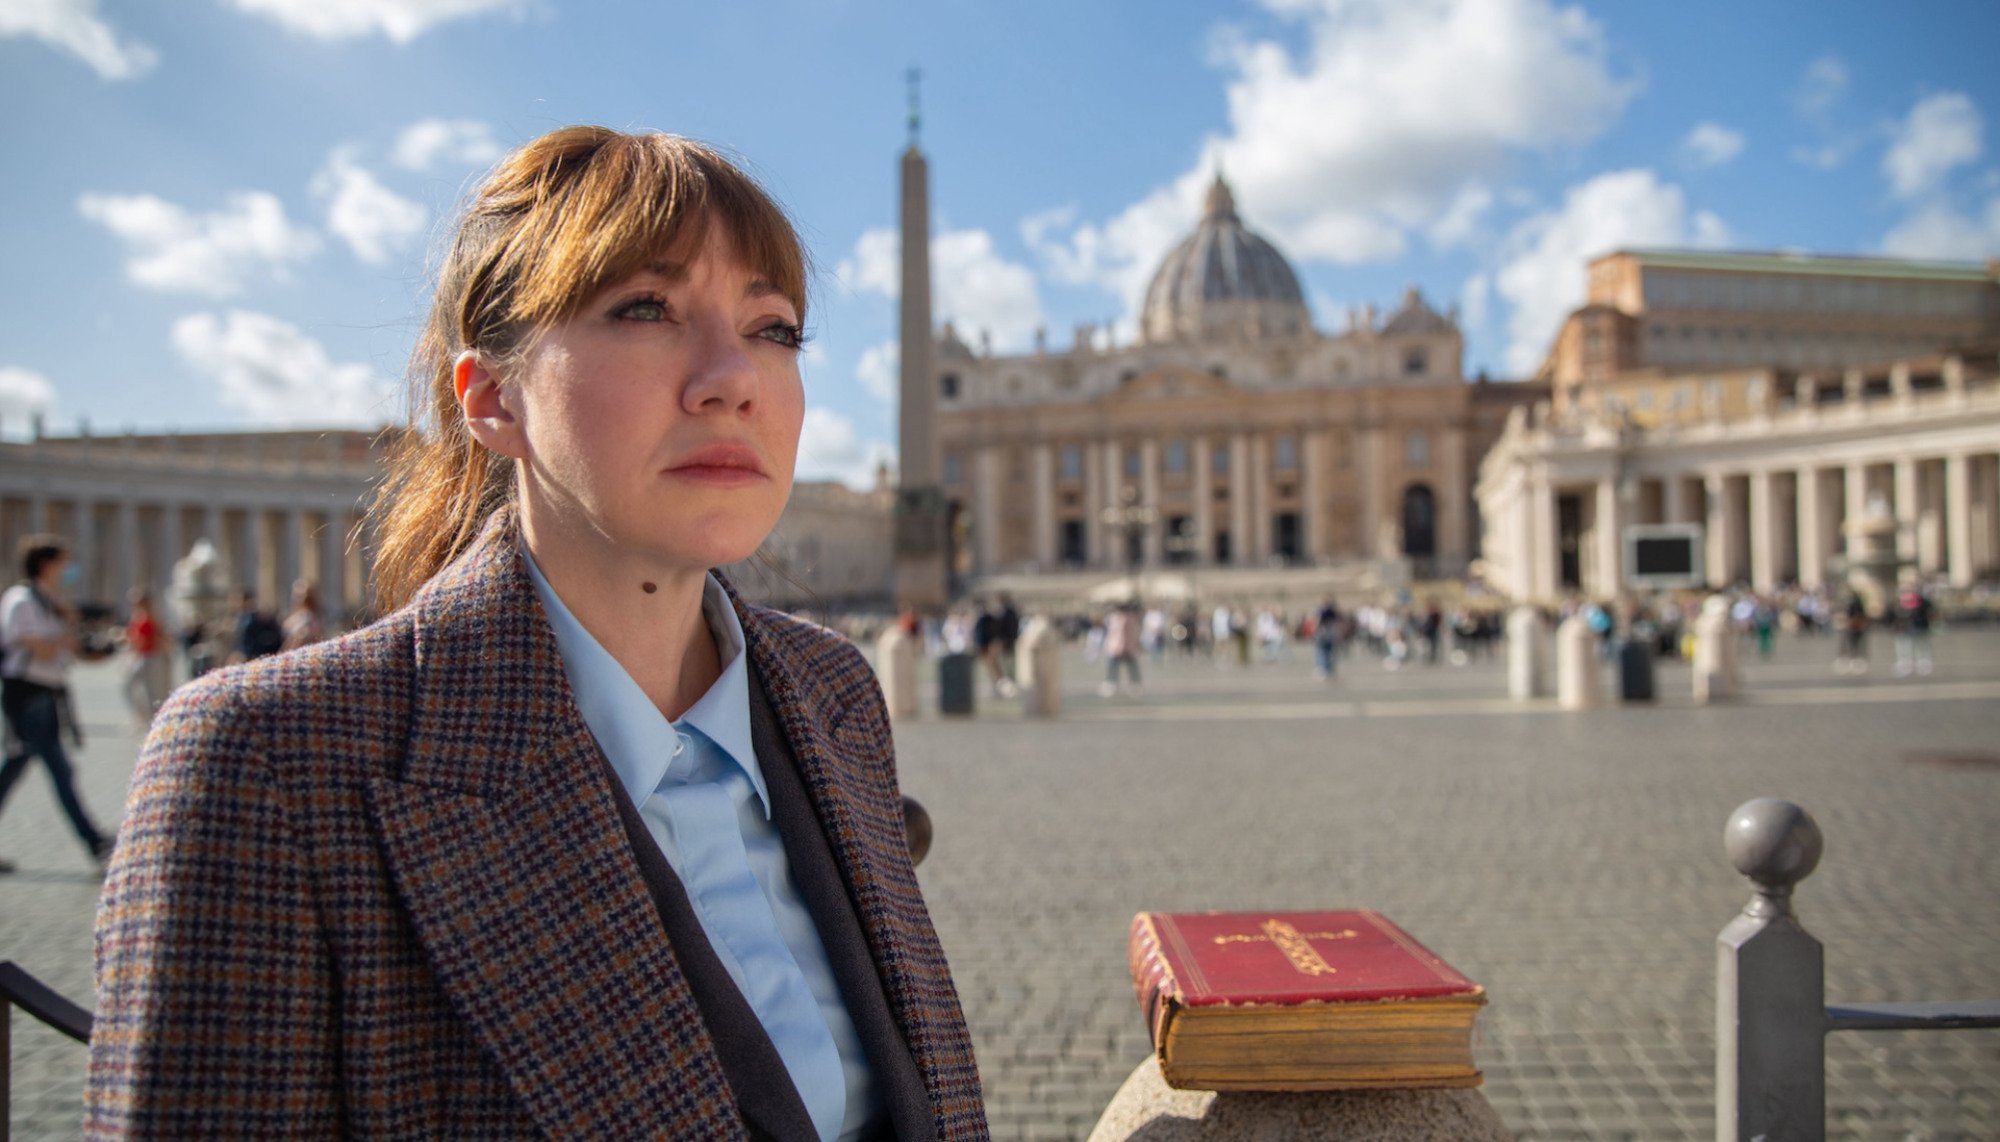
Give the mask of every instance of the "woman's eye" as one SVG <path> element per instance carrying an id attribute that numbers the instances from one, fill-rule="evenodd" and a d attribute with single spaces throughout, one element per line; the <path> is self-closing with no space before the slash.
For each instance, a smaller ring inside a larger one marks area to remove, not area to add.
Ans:
<path id="1" fill-rule="evenodd" d="M 801 324 L 775 322 L 759 329 L 756 335 L 788 348 L 799 349 L 806 343 L 807 336 Z"/>
<path id="2" fill-rule="evenodd" d="M 657 322 L 667 320 L 670 315 L 670 310 L 661 298 L 643 297 L 625 303 L 617 307 L 612 313 L 613 319 L 643 322 Z"/>

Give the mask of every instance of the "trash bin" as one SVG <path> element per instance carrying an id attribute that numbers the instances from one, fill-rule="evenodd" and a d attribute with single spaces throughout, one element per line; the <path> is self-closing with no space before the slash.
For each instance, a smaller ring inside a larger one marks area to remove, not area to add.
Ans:
<path id="1" fill-rule="evenodd" d="M 941 715 L 974 715 L 975 671 L 975 657 L 969 654 L 952 652 L 939 658 L 939 707 Z"/>
<path id="2" fill-rule="evenodd" d="M 1654 663 L 1651 639 L 1647 637 L 1631 637 L 1622 642 L 1618 657 L 1621 701 L 1653 701 L 1655 697 Z"/>

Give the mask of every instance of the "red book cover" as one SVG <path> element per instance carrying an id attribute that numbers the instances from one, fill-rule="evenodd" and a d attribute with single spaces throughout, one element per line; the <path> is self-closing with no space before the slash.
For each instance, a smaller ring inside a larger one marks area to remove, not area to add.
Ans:
<path id="1" fill-rule="evenodd" d="M 1316 912 L 1141 913 L 1134 920 L 1131 948 L 1135 987 L 1151 1021 L 1160 985 L 1171 979 L 1179 1002 L 1188 1006 L 1249 1003 L 1287 1005 L 1312 1002 L 1354 1002 L 1479 994 L 1482 990 L 1382 915 L 1369 909 Z"/>

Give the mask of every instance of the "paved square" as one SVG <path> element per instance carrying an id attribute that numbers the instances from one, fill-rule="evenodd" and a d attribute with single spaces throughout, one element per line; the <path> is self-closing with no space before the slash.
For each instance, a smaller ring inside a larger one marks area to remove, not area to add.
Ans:
<path id="1" fill-rule="evenodd" d="M 985 704 L 974 721 L 919 720 L 897 728 L 904 787 L 932 810 L 938 839 L 921 875 L 973 1026 L 997 1138 L 1080 1138 L 1148 1047 L 1125 972 L 1125 927 L 1137 909 L 1376 907 L 1490 990 L 1476 1048 L 1491 1101 L 1522 1139 L 1692 1139 L 1712 1136 L 1714 936 L 1749 896 L 1721 854 L 1721 826 L 1732 807 L 1756 795 L 1788 796 L 1814 812 L 1826 835 L 1826 858 L 1797 898 L 1801 919 L 1825 944 L 1831 1000 L 2000 999 L 2000 767 L 1908 759 L 1912 753 L 2000 754 L 2000 630 L 1942 633 L 1935 676 L 1890 678 L 1886 638 L 1867 678 L 1833 676 L 1830 640 L 1782 639 L 1774 660 L 1748 662 L 1749 698 L 1733 707 L 1692 708 L 1684 668 L 1663 668 L 1659 704 L 1576 713 L 1506 703 L 1499 663 L 1386 670 L 1368 658 L 1348 658 L 1333 684 L 1314 682 L 1303 647 L 1281 663 L 1221 671 L 1205 661 L 1147 661 L 1143 696 L 1098 698 L 1097 668 L 1068 657 L 1063 719 L 1023 722 L 1012 703 Z M 1829 1136 L 1850 1139 L 1989 1139 L 2000 1135 L 2000 1031 L 1839 1035 L 1828 1040 Z M 0 818 L 0 853 L 23 867 L 0 881 L 0 952 L 79 1000 L 90 995 L 90 925 L 97 884 L 38 772 L 28 775 Z M 83 1051 L 22 1016 L 15 1019 L 13 1125 L 19 1138 L 75 1138 Z M 86 799 L 104 821 L 114 817 L 137 744 L 116 702 L 116 667 L 86 670 L 78 687 L 90 743 L 80 759 Z"/>

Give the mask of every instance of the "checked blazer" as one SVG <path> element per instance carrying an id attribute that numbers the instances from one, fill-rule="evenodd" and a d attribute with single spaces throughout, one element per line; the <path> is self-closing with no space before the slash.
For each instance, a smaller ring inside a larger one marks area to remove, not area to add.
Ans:
<path id="1" fill-rule="evenodd" d="M 668 938 L 657 855 L 635 851 L 628 804 L 582 719 L 521 555 L 512 513 L 504 511 L 403 609 L 346 637 L 209 675 L 179 690 L 158 716 L 136 771 L 96 925 L 98 1003 L 84 1103 L 89 1137 L 641 1138 L 728 1139 L 767 1134 L 742 1113 L 687 970 Z M 737 601 L 766 744 L 788 753 L 851 906 L 890 1016 L 922 1085 L 915 1092 L 887 1089 L 901 1138 L 984 1139 L 987 1132 L 969 1034 L 908 856 L 886 713 L 871 671 L 854 647 L 832 632 Z"/>

